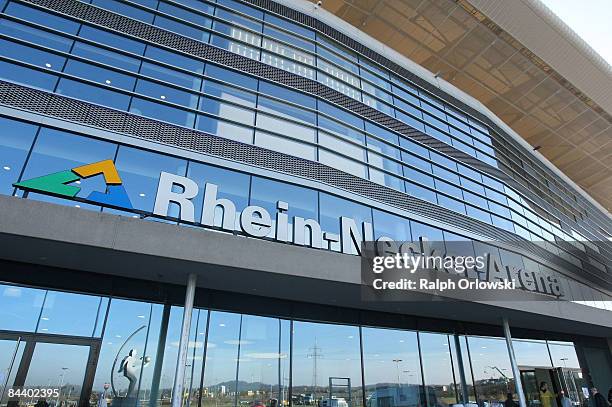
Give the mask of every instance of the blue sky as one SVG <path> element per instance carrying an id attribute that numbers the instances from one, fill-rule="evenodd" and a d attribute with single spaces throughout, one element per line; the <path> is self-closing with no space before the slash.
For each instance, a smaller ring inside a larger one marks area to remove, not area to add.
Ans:
<path id="1" fill-rule="evenodd" d="M 609 0 L 585 0 L 577 2 L 576 0 L 540 0 L 557 15 L 579 35 L 612 66 L 612 2 Z"/>

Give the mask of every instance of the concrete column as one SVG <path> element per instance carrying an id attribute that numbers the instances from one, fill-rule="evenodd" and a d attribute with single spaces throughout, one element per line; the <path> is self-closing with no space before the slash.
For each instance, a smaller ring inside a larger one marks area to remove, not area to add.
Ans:
<path id="1" fill-rule="evenodd" d="M 511 335 L 509 325 L 507 318 L 503 318 L 503 328 L 512 370 L 515 382 L 516 393 L 518 394 L 519 402 L 519 407 L 527 407 L 524 393 L 519 369 L 517 364 L 513 347 Z"/>
<path id="2" fill-rule="evenodd" d="M 454 342 L 456 351 L 457 359 L 457 363 L 459 371 L 460 380 L 462 391 L 462 403 L 466 406 L 469 402 L 469 397 L 467 385 L 466 380 L 464 367 L 461 349 L 459 336 L 456 334 L 454 334 Z"/>
<path id="3" fill-rule="evenodd" d="M 193 273 L 188 275 L 188 281 L 186 289 L 184 312 L 179 343 L 178 357 L 174 379 L 172 397 L 171 407 L 181 407 L 183 398 L 184 386 L 184 380 L 186 365 L 189 337 L 192 314 L 195 293 L 197 276 Z"/>

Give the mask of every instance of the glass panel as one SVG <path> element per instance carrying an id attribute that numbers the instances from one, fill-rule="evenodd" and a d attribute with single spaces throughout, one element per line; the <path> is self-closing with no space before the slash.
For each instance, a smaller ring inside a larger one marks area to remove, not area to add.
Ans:
<path id="1" fill-rule="evenodd" d="M 314 161 L 316 156 L 316 146 L 289 139 L 283 136 L 279 136 L 261 131 L 256 131 L 255 136 L 255 145 L 299 157 Z M 306 135 L 308 135 L 309 131 L 306 131 Z M 295 129 L 299 127 L 294 125 Z M 262 115 L 258 115 L 258 121 L 260 116 Z"/>
<path id="2" fill-rule="evenodd" d="M 551 367 L 551 363 L 545 341 L 525 340 L 521 340 L 513 339 L 512 341 L 516 356 L 517 363 L 519 366 L 542 367 Z"/>
<path id="3" fill-rule="evenodd" d="M 104 383 L 113 384 L 106 394 L 108 399 L 113 404 L 114 393 L 121 397 L 128 395 L 134 397 L 139 386 L 146 381 L 140 381 L 140 372 L 144 375 L 150 375 L 157 360 L 155 352 L 158 336 L 160 322 L 159 315 L 163 306 L 142 302 L 117 299 L 111 299 L 110 307 L 94 380 L 93 392 L 99 394 L 104 392 Z M 132 366 L 126 371 L 126 365 Z M 124 403 L 134 407 L 132 403 Z"/>
<path id="4" fill-rule="evenodd" d="M 97 6 L 128 17 L 148 23 L 152 23 L 153 19 L 153 14 L 151 13 L 135 7 L 133 7 L 115 0 L 92 0 L 92 4 Z"/>
<path id="5" fill-rule="evenodd" d="M 359 230 L 361 230 L 360 225 L 364 222 L 372 223 L 372 213 L 370 208 L 329 194 L 320 193 L 320 223 L 323 231 L 340 234 L 340 216 L 347 217 L 355 220 Z M 328 248 L 335 251 L 341 251 L 341 246 L 339 242 L 329 242 Z M 349 253 L 356 254 L 358 249 L 354 245 L 350 245 Z"/>
<path id="6" fill-rule="evenodd" d="M 2 39 L 0 39 L 0 55 L 10 58 L 28 63 L 32 65 L 56 71 L 60 71 L 64 64 L 66 58 L 60 56 L 52 53 L 43 51 L 33 47 L 19 44 L 15 42 Z"/>
<path id="7" fill-rule="evenodd" d="M 263 20 L 264 16 L 263 12 L 256 8 L 250 7 L 240 2 L 232 0 L 217 0 L 217 4 L 223 5 L 231 9 L 244 14 L 254 17 L 259 20 Z M 218 13 L 221 9 L 219 6 L 217 10 Z"/>
<path id="8" fill-rule="evenodd" d="M 229 51 L 252 59 L 259 60 L 260 53 L 259 49 L 261 40 L 260 36 L 234 26 L 230 26 L 217 21 L 216 20 L 212 28 L 216 31 L 226 34 L 226 36 L 217 35 L 213 35 L 211 39 L 211 44 L 215 46 L 229 50 Z M 226 38 L 228 35 L 230 39 Z"/>
<path id="9" fill-rule="evenodd" d="M 42 30 L 38 29 L 22 24 L 4 19 L 0 19 L 0 32 L 11 36 L 54 49 L 69 52 L 73 42 L 71 39 Z"/>
<path id="10" fill-rule="evenodd" d="M 575 349 L 572 343 L 554 342 L 549 342 L 548 344 L 550 351 L 554 367 L 575 368 L 580 368 L 578 360 Z"/>
<path id="11" fill-rule="evenodd" d="M 104 44 L 119 50 L 131 52 L 142 56 L 145 48 L 145 43 L 134 40 L 103 30 L 97 29 L 87 25 L 83 25 L 78 35 L 79 37 L 88 39 L 98 43 Z"/>
<path id="12" fill-rule="evenodd" d="M 274 398 L 278 402 L 280 392 L 281 366 L 284 372 L 288 375 L 288 343 L 286 343 L 283 350 L 280 336 L 282 327 L 280 319 L 243 315 L 242 320 L 240 343 L 239 372 L 238 380 L 241 385 L 238 397 L 238 405 L 265 406 L 271 405 Z M 289 328 L 286 323 L 285 329 Z"/>
<path id="13" fill-rule="evenodd" d="M 71 52 L 76 55 L 111 66 L 124 69 L 133 72 L 137 72 L 140 65 L 140 60 L 116 52 L 107 50 L 102 48 L 80 42 L 76 42 Z"/>
<path id="14" fill-rule="evenodd" d="M 315 38 L 315 32 L 303 26 L 275 16 L 269 13 L 265 13 L 264 19 L 268 23 L 270 23 L 276 26 L 284 29 L 288 31 L 308 38 L 314 40 Z"/>
<path id="15" fill-rule="evenodd" d="M 202 91 L 207 94 L 217 97 L 225 101 L 237 103 L 249 107 L 255 107 L 256 101 L 256 95 L 252 93 L 237 89 L 233 87 L 210 80 L 205 80 Z"/>
<path id="16" fill-rule="evenodd" d="M 19 342 L 12 340 L 0 340 L 0 392 L 3 396 L 0 402 L 0 406 L 7 406 L 8 398 L 7 390 L 13 385 L 16 376 L 26 343 L 23 340 Z"/>
<path id="17" fill-rule="evenodd" d="M 25 163 L 26 158 L 31 147 L 38 127 L 30 124 L 4 118 L 0 118 L 0 194 L 12 195 L 14 189 L 12 184 L 18 181 L 19 175 Z"/>
<path id="18" fill-rule="evenodd" d="M 148 45 L 146 49 L 145 56 L 161 62 L 189 70 L 190 71 L 199 74 L 203 72 L 204 66 L 204 62 L 186 56 L 177 52 L 173 52 L 152 46 Z"/>
<path id="19" fill-rule="evenodd" d="M 229 69 L 225 69 L 215 65 L 211 64 L 206 64 L 205 75 L 215 78 L 227 83 L 238 86 L 250 89 L 256 91 L 258 86 L 258 80 L 252 77 L 238 73 L 238 72 Z"/>
<path id="20" fill-rule="evenodd" d="M 233 407 L 236 395 L 236 384 L 238 353 L 238 347 L 241 342 L 239 337 L 240 333 L 241 315 L 237 314 L 212 311 L 210 315 L 210 319 L 204 376 L 203 394 L 209 395 L 202 398 L 202 405 L 206 407 Z"/>
<path id="21" fill-rule="evenodd" d="M 96 319 L 99 313 L 99 309 L 102 305 L 102 297 L 60 292 L 49 291 L 45 299 L 37 332 L 90 337 L 94 335 Z"/>
<path id="22" fill-rule="evenodd" d="M 234 203 L 236 207 L 236 221 L 235 226 L 239 230 L 239 215 L 243 208 L 248 205 L 248 194 L 249 190 L 250 176 L 243 173 L 228 170 L 195 162 L 190 162 L 187 176 L 198 184 L 199 188 L 198 194 L 193 200 L 197 220 L 200 220 L 200 216 L 202 212 L 203 198 L 205 190 L 205 184 L 210 183 L 218 186 L 217 195 L 217 200 L 222 199 L 227 199 Z M 221 227 L 224 214 L 223 208 L 220 206 L 215 207 L 214 225 Z"/>
<path id="23" fill-rule="evenodd" d="M 374 209 L 373 212 L 373 220 L 375 239 L 376 239 L 382 236 L 386 236 L 391 238 L 400 244 L 403 242 L 411 241 L 411 233 L 409 220 L 396 215 L 394 215 Z"/>
<path id="24" fill-rule="evenodd" d="M 186 36 L 202 42 L 207 43 L 210 37 L 210 33 L 205 31 L 169 18 L 163 17 L 159 15 L 155 16 L 155 21 L 154 25 L 161 28 L 177 33 L 177 34 Z M 202 26 L 206 27 L 210 27 L 211 19 L 205 24 Z"/>
<path id="25" fill-rule="evenodd" d="M 512 393 L 515 400 L 517 399 L 515 391 L 514 381 L 506 344 L 504 340 L 495 338 L 468 337 L 468 341 L 473 372 L 478 400 L 479 405 L 484 402 L 493 403 L 503 403 L 506 399 L 507 393 Z"/>
<path id="26" fill-rule="evenodd" d="M 283 213 L 287 213 L 289 223 L 287 233 L 288 237 L 294 236 L 293 223 L 294 216 L 298 216 L 306 219 L 318 220 L 318 195 L 316 191 L 301 187 L 257 177 L 253 177 L 251 187 L 251 194 L 250 204 L 260 206 L 267 210 L 273 217 L 277 212 L 277 202 L 280 200 L 288 203 L 288 210 Z M 272 230 L 269 236 L 272 237 L 276 236 L 276 219 L 272 219 Z M 306 245 L 310 244 L 310 233 L 304 232 L 304 241 Z"/>
<path id="27" fill-rule="evenodd" d="M 255 113 L 253 110 L 242 108 L 232 104 L 222 102 L 215 99 L 205 97 L 201 97 L 199 109 L 205 112 L 213 114 L 217 116 L 241 123 L 246 125 L 253 126 L 255 118 Z M 231 137 L 231 135 L 227 135 L 225 137 Z"/>
<path id="28" fill-rule="evenodd" d="M 215 13 L 218 18 L 225 20 L 237 25 L 241 25 L 256 31 L 261 32 L 262 28 L 262 23 L 237 14 L 231 11 L 224 9 L 220 7 L 217 7 Z M 253 11 L 256 10 L 249 7 L 236 2 L 232 2 L 231 10 L 242 11 L 236 8 L 242 6 L 248 8 Z M 263 19 L 263 13 L 259 11 L 260 19 Z"/>
<path id="29" fill-rule="evenodd" d="M 7 330 L 33 332 L 36 328 L 38 322 L 46 291 L 36 289 L 14 286 L 4 285 L 0 285 L 0 329 Z"/>
<path id="30" fill-rule="evenodd" d="M 423 364 L 424 379 L 426 392 L 427 406 L 434 407 L 446 406 L 457 403 L 457 399 L 455 391 L 455 379 L 451 359 L 450 349 L 447 335 L 441 334 L 419 332 L 420 347 Z"/>
<path id="31" fill-rule="evenodd" d="M 76 22 L 55 15 L 38 9 L 13 2 L 10 2 L 4 11 L 7 14 L 35 23 L 35 24 L 55 29 L 64 32 L 72 34 L 76 34 L 79 28 L 80 24 Z"/>
<path id="32" fill-rule="evenodd" d="M 99 87 L 90 85 L 72 80 L 62 78 L 58 84 L 56 92 L 63 95 L 87 101 L 95 104 L 102 105 L 121 110 L 127 110 L 131 96 Z M 129 81 L 129 77 L 125 79 Z M 109 79 L 102 79 L 105 81 Z"/>
<path id="33" fill-rule="evenodd" d="M 106 142 L 48 128 L 42 128 L 37 139 L 21 179 L 25 180 L 57 172 L 69 170 L 79 166 L 113 158 L 116 150 L 116 145 Z M 104 191 L 106 187 L 102 174 L 80 181 L 76 181 L 73 185 L 79 187 L 78 197 L 86 198 L 92 191 Z M 28 198 L 67 205 L 75 206 L 74 201 L 66 200 L 39 194 L 29 193 Z M 100 207 L 84 204 L 76 204 L 82 208 L 95 209 Z"/>
<path id="34" fill-rule="evenodd" d="M 53 91 L 58 79 L 55 75 L 45 73 L 8 62 L 0 61 L 0 78 L 6 80 L 27 86 L 29 87 L 38 88 L 49 91 Z"/>
<path id="35" fill-rule="evenodd" d="M 254 132 L 252 128 L 238 125 L 222 120 L 202 115 L 198 115 L 196 124 L 196 128 L 199 130 L 222 137 L 241 142 L 251 144 L 253 143 L 253 136 Z"/>
<path id="36" fill-rule="evenodd" d="M 60 389 L 60 393 L 54 403 L 58 405 L 74 405 L 78 404 L 87 365 L 90 348 L 86 346 L 46 343 L 37 342 L 34 351 L 24 384 L 24 388 L 47 388 L 51 387 Z M 34 400 L 28 400 L 24 405 L 34 404 Z"/>
<path id="37" fill-rule="evenodd" d="M 138 93 L 145 95 L 171 103 L 181 105 L 190 108 L 197 108 L 198 96 L 189 92 L 183 91 L 176 88 L 145 80 L 139 78 L 135 90 Z"/>
<path id="38" fill-rule="evenodd" d="M 201 78 L 171 69 L 147 62 L 143 62 L 140 72 L 141 74 L 167 82 L 176 85 L 197 91 L 199 91 L 202 82 Z"/>
<path id="39" fill-rule="evenodd" d="M 295 321 L 294 326 L 293 349 L 293 369 L 292 373 L 293 393 L 294 397 L 303 394 L 303 404 L 312 404 L 324 407 L 356 407 L 362 405 L 361 359 L 360 354 L 359 328 L 352 326 L 323 324 Z M 330 392 L 332 397 L 339 401 L 332 403 L 329 399 Z M 348 384 L 352 390 L 349 395 Z M 333 379 L 332 387 L 328 386 Z"/>
<path id="40" fill-rule="evenodd" d="M 423 405 L 426 400 L 421 400 L 421 371 L 416 332 L 385 329 L 362 328 L 363 348 L 363 362 L 367 407 L 418 407 Z"/>
<path id="41" fill-rule="evenodd" d="M 153 210 L 154 202 L 160 175 L 162 171 L 183 176 L 185 176 L 187 161 L 176 158 L 129 147 L 121 146 L 118 152 L 115 164 L 125 186 L 129 197 L 134 208 L 144 210 L 149 212 Z M 178 208 L 173 206 L 176 211 L 169 211 L 169 216 L 178 216 Z"/>
<path id="42" fill-rule="evenodd" d="M 69 60 L 64 69 L 64 72 L 73 75 L 93 81 L 103 85 L 106 85 L 130 91 L 132 91 L 135 83 L 135 78 L 131 76 L 118 73 L 117 71 L 107 69 L 94 65 L 74 60 Z M 122 104 L 113 105 L 123 109 L 127 107 L 127 101 L 129 101 L 129 96 L 125 95 L 120 95 L 125 102 Z M 60 89 L 63 87 L 66 93 L 64 81 L 60 81 Z M 91 100 L 97 103 L 105 103 L 98 100 Z"/>
<path id="43" fill-rule="evenodd" d="M 347 142 L 335 136 L 319 131 L 318 136 L 319 145 L 327 149 L 319 148 L 319 162 L 348 173 L 364 178 L 366 178 L 365 151 L 363 148 Z M 335 151 L 343 153 L 343 155 L 334 153 Z"/>
<path id="44" fill-rule="evenodd" d="M 195 117 L 195 113 L 187 111 L 181 109 L 139 98 L 133 96 L 130 108 L 130 112 L 158 120 L 162 120 L 182 126 L 192 128 L 194 125 Z M 162 94 L 158 96 L 163 100 L 160 96 L 166 96 Z"/>

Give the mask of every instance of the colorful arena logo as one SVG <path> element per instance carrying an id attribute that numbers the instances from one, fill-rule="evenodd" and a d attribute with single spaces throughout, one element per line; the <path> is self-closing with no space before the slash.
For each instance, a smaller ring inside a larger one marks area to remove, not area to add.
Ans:
<path id="1" fill-rule="evenodd" d="M 68 184 L 97 175 L 102 174 L 107 185 L 106 192 L 94 191 L 89 194 L 85 200 L 92 203 L 96 203 L 105 206 L 118 207 L 128 209 L 134 209 L 122 183 L 121 179 L 112 160 L 106 160 L 81 166 L 68 170 L 58 172 L 39 177 L 33 178 L 13 184 L 17 188 L 23 189 L 29 191 L 36 192 L 69 198 L 75 198 L 81 189 L 80 187 Z"/>

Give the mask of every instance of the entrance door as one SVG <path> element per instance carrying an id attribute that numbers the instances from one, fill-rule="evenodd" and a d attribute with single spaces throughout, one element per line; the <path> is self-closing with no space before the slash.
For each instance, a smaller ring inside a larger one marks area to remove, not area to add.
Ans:
<path id="1" fill-rule="evenodd" d="M 98 339 L 50 335 L 9 333 L 3 332 L 0 336 L 0 369 L 2 369 L 0 388 L 0 407 L 11 407 L 34 406 L 53 407 L 67 407 L 88 406 L 89 399 L 100 343 Z"/>

